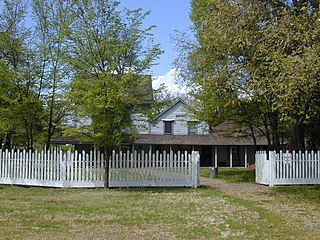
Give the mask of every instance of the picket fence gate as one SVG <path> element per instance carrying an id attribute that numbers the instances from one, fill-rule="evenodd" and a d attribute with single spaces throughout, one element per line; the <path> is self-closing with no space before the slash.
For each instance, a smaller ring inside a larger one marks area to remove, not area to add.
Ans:
<path id="1" fill-rule="evenodd" d="M 283 152 L 269 151 L 269 154 L 265 151 L 259 151 L 255 153 L 256 171 L 256 183 L 272 186 L 277 185 L 293 185 L 316 184 L 320 184 L 320 151 L 316 152 L 313 151 L 309 152 L 301 152 L 303 151 L 295 152 L 296 151 L 290 152 L 289 151 Z"/>
<path id="2" fill-rule="evenodd" d="M 137 152 L 131 153 L 129 151 L 126 153 L 118 154 L 114 152 L 111 158 L 109 176 L 110 181 L 109 184 L 110 187 L 141 187 L 139 186 L 148 187 L 148 186 L 159 187 L 163 186 L 170 187 L 177 187 L 181 186 L 186 187 L 193 187 L 195 188 L 200 186 L 200 157 L 199 152 L 193 151 L 192 153 L 184 152 L 185 153 L 180 152 L 176 153 L 163 151 L 163 153 L 158 152 L 138 153 Z"/>
<path id="3" fill-rule="evenodd" d="M 175 154 L 172 152 L 155 153 L 121 152 L 113 152 L 107 161 L 104 154 L 97 151 L 84 152 L 70 151 L 65 152 L 61 151 L 46 151 L 6 150 L 4 151 L 0 150 L 0 184 L 28 185 L 32 186 L 84 188 L 109 187 L 169 187 L 173 186 L 178 187 L 197 187 L 200 185 L 199 168 L 200 157 L 198 152 L 193 152 L 190 154 L 186 152 L 179 152 Z"/>

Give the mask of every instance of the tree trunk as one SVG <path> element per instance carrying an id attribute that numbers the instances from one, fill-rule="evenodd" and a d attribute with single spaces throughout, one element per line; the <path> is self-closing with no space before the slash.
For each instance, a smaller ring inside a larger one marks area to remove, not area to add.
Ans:
<path id="1" fill-rule="evenodd" d="M 6 149 L 7 135 L 8 135 L 7 132 L 4 136 L 4 137 L 1 148 L 2 150 Z"/>
<path id="2" fill-rule="evenodd" d="M 272 130 L 272 146 L 273 150 L 281 150 L 280 140 L 279 129 L 279 114 L 276 112 L 272 112 L 270 115 L 270 123 Z"/>
<path id="3" fill-rule="evenodd" d="M 104 188 L 109 188 L 110 186 L 109 178 L 110 174 L 110 158 L 112 155 L 112 151 L 110 147 L 105 147 L 105 146 L 103 147 L 105 166 L 105 179 Z"/>
<path id="4" fill-rule="evenodd" d="M 299 150 L 304 151 L 305 149 L 305 125 L 303 122 L 303 117 L 298 117 L 295 119 L 295 123 L 294 123 L 292 128 L 291 143 L 291 150 L 295 150 L 297 151 Z"/>
<path id="5" fill-rule="evenodd" d="M 252 125 L 250 125 L 250 128 L 251 136 L 253 140 L 256 152 L 258 149 L 257 142 L 255 134 L 254 129 Z"/>

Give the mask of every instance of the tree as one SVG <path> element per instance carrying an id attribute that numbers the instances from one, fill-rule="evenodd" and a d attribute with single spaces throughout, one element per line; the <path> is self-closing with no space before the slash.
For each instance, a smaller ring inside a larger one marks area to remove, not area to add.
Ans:
<path id="1" fill-rule="evenodd" d="M 67 53 L 69 49 L 67 38 L 71 20 L 71 10 L 74 6 L 74 1 L 50 0 L 35 0 L 32 2 L 33 16 L 35 23 L 35 32 L 36 36 L 35 41 L 34 50 L 37 54 L 37 58 L 33 60 L 38 72 L 37 77 L 39 82 L 38 89 L 38 97 L 44 101 L 44 107 L 45 113 L 43 117 L 45 125 L 46 134 L 45 135 L 46 148 L 49 149 L 52 136 L 57 132 L 66 119 L 69 113 L 69 106 L 65 96 L 72 74 L 70 67 L 67 60 Z"/>
<path id="2" fill-rule="evenodd" d="M 33 70 L 31 65 L 33 54 L 29 51 L 27 42 L 28 42 L 29 33 L 23 23 L 26 12 L 26 3 L 23 1 L 4 1 L 2 13 L 0 21 L 0 87 L 1 91 L 0 98 L 0 133 L 3 139 L 2 146 L 25 145 L 29 148 L 33 148 L 35 136 L 41 131 L 41 125 L 42 103 L 36 96 L 36 82 L 34 78 Z M 7 140 L 11 141 L 8 145 Z"/>
<path id="3" fill-rule="evenodd" d="M 313 115 L 319 111 L 314 105 L 319 87 L 319 61 L 316 56 L 319 51 L 319 1 L 280 1 L 268 0 L 264 1 L 192 0 L 192 6 L 191 19 L 193 20 L 198 46 L 190 51 L 188 55 L 188 70 L 189 84 L 193 86 L 193 93 L 197 110 L 200 110 L 200 117 L 213 125 L 228 121 L 235 123 L 239 126 L 248 127 L 253 134 L 255 128 L 267 138 L 270 148 L 276 149 L 280 148 L 285 138 L 290 135 L 292 149 L 304 149 L 304 132 L 305 126 Z M 292 135 L 288 134 L 288 129 L 291 129 Z"/>
<path id="4" fill-rule="evenodd" d="M 84 123 L 76 131 L 92 138 L 98 147 L 107 148 L 121 145 L 123 138 L 131 138 L 134 134 L 132 123 L 135 117 L 140 118 L 142 112 L 147 118 L 154 113 L 153 109 L 148 109 L 152 104 L 152 95 L 151 78 L 148 71 L 161 52 L 159 46 L 153 43 L 153 39 L 150 30 L 154 27 L 142 28 L 142 22 L 149 12 L 143 13 L 141 9 L 130 11 L 126 9 L 119 11 L 119 3 L 112 0 L 64 0 L 33 0 L 29 7 L 25 1 L 3 0 L 3 13 L 0 19 L 0 137 L 4 143 L 9 139 L 11 143 L 18 144 L 32 149 L 37 142 L 45 141 L 48 150 L 51 139 L 56 134 L 62 134 L 78 115 Z M 31 26 L 27 29 L 23 23 L 27 16 Z"/>
<path id="5" fill-rule="evenodd" d="M 133 121 L 132 116 L 139 116 L 139 113 L 144 112 L 150 103 L 150 79 L 146 73 L 161 52 L 158 45 L 154 44 L 150 31 L 153 27 L 142 29 L 142 22 L 149 12 L 143 13 L 141 9 L 132 11 L 126 10 L 118 11 L 118 2 L 110 0 L 96 0 L 90 1 L 80 0 L 76 2 L 72 16 L 73 20 L 70 30 L 69 61 L 76 75 L 72 83 L 72 90 L 70 96 L 71 101 L 75 103 L 75 112 L 83 122 L 79 132 L 93 139 L 96 146 L 105 149 L 122 146 L 123 140 L 134 135 L 131 131 Z"/>

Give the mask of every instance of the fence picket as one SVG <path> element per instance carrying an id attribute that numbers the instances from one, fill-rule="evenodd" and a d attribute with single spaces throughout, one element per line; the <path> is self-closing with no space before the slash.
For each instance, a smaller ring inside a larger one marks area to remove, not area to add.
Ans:
<path id="1" fill-rule="evenodd" d="M 144 160 L 145 158 L 144 163 L 144 170 L 143 168 L 144 172 L 143 170 L 144 178 L 145 178 L 149 179 L 150 175 L 149 173 L 150 171 L 149 165 L 148 167 L 149 163 L 148 152 L 146 152 L 145 155 Z"/>
<path id="2" fill-rule="evenodd" d="M 316 174 L 317 178 L 320 178 L 320 161 L 317 161 L 317 176 Z M 317 154 L 318 158 L 316 159 L 320 159 L 320 151 L 318 151 Z"/>
<path id="3" fill-rule="evenodd" d="M 126 181 L 128 181 L 128 175 L 127 160 L 126 162 L 127 158 L 126 153 L 122 153 L 121 151 L 120 155 L 121 153 L 123 164 L 123 170 L 124 170 L 123 172 L 124 176 L 123 174 L 123 179 Z"/>
<path id="4" fill-rule="evenodd" d="M 174 177 L 174 158 L 173 160 L 174 156 L 173 151 L 170 151 L 169 160 L 169 173 L 168 171 L 169 180 L 172 181 L 174 180 L 173 175 Z"/>
<path id="5" fill-rule="evenodd" d="M 141 163 L 141 168 L 138 169 L 139 173 L 140 181 L 143 181 L 144 176 L 145 162 L 145 153 L 146 152 L 142 151 L 141 156 L 141 161 L 140 159 Z"/>
<path id="6" fill-rule="evenodd" d="M 267 154 L 264 152 L 256 152 L 256 182 L 262 184 L 266 184 L 271 186 L 276 185 L 306 184 L 320 184 L 320 159 L 319 150 L 317 154 L 313 151 L 309 152 L 288 152 L 288 151 L 284 153 L 280 151 L 279 153 L 269 152 L 269 159 L 262 157 Z"/>
<path id="7" fill-rule="evenodd" d="M 12 159 L 11 155 L 12 155 L 10 151 L 8 155 L 9 155 L 8 162 L 10 163 L 8 164 L 9 168 L 8 166 L 8 171 L 7 178 L 11 178 L 12 177 L 11 174 L 12 170 L 13 172 Z"/>
<path id="8" fill-rule="evenodd" d="M 97 178 L 98 182 L 99 180 L 103 180 L 101 178 L 102 173 L 101 168 L 101 163 L 100 152 L 98 151 L 96 152 L 97 164 Z"/>

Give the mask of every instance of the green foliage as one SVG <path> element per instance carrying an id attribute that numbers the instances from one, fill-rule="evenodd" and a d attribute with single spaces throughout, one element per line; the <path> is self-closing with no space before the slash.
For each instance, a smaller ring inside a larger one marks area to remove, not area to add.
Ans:
<path id="1" fill-rule="evenodd" d="M 71 17 L 71 10 L 73 7 L 73 1 L 67 1 L 51 0 L 47 1 L 41 0 L 34 0 L 32 3 L 33 18 L 35 25 L 33 29 L 36 39 L 34 46 L 37 55 L 34 60 L 37 71 L 37 78 L 39 83 L 38 88 L 38 94 L 44 102 L 44 109 L 43 120 L 45 125 L 44 130 L 45 142 L 48 149 L 52 137 L 61 130 L 61 126 L 65 123 L 67 115 L 68 117 L 70 107 L 65 95 L 68 90 L 68 84 L 72 77 L 72 71 L 68 63 L 66 54 L 69 50 L 69 45 L 67 37 L 72 18 Z"/>
<path id="2" fill-rule="evenodd" d="M 195 89 L 192 93 L 195 99 L 195 105 L 200 117 L 213 125 L 228 121 L 235 122 L 237 129 L 248 128 L 253 134 L 255 128 L 266 137 L 271 148 L 278 148 L 288 135 L 288 129 L 301 129 L 310 123 L 312 116 L 317 115 L 319 111 L 318 107 L 319 69 L 320 65 L 318 56 L 320 35 L 319 30 L 319 6 L 312 1 L 250 1 L 239 0 L 235 1 L 201 0 L 193 0 L 191 14 L 198 43 L 198 47 L 190 50 L 188 60 L 188 68 L 191 73 L 189 80 Z M 294 130 L 291 139 L 293 148 L 303 147 L 304 137 L 303 132 L 298 136 Z"/>
<path id="3" fill-rule="evenodd" d="M 23 0 L 16 1 L 8 0 L 2 4 L 2 14 L 0 20 L 0 139 L 8 145 L 20 145 L 32 148 L 38 143 L 45 143 L 49 147 L 52 136 L 60 135 L 64 132 L 85 135 L 92 140 L 100 147 L 118 146 L 125 139 L 130 139 L 134 134 L 132 127 L 132 115 L 139 117 L 143 114 L 148 118 L 155 110 L 151 108 L 152 92 L 148 71 L 161 52 L 159 45 L 154 44 L 150 30 L 154 27 L 142 28 L 142 22 L 149 12 L 144 13 L 141 9 L 130 11 L 126 9 L 118 10 L 119 2 L 111 0 L 95 0 L 91 1 L 81 0 L 68 1 L 52 0 L 36 0 L 30 1 L 30 6 Z M 85 123 L 70 128 L 70 122 L 80 120 Z M 27 18 L 32 24 L 28 29 L 23 23 Z"/>
<path id="4" fill-rule="evenodd" d="M 29 32 L 23 23 L 26 12 L 26 4 L 22 1 L 5 1 L 3 5 L 2 14 L 0 21 L 0 112 L 0 139 L 4 147 L 8 147 L 14 145 L 23 145 L 27 147 L 33 147 L 37 135 L 41 132 L 42 124 L 43 102 L 37 97 L 37 82 L 34 75 L 35 71 L 32 65 L 32 61 L 34 56 L 32 52 L 28 47 L 28 40 Z"/>
<path id="5" fill-rule="evenodd" d="M 126 10 L 122 12 L 117 11 L 118 1 L 77 1 L 70 30 L 69 40 L 70 40 L 68 59 L 71 66 L 76 75 L 72 83 L 72 90 L 70 94 L 70 99 L 75 105 L 75 112 L 78 116 L 78 120 L 86 119 L 77 130 L 77 132 L 91 138 L 97 146 L 107 149 L 121 145 L 124 140 L 130 140 L 136 135 L 133 126 L 133 119 L 142 115 L 148 116 L 151 112 L 152 90 L 150 84 L 151 79 L 146 73 L 161 52 L 158 45 L 154 44 L 150 31 L 153 27 L 142 29 L 142 22 L 149 13 L 143 13 L 141 9 L 132 11 Z"/>
<path id="6" fill-rule="evenodd" d="M 82 122 L 77 131 L 92 139 L 98 147 L 110 147 L 121 145 L 125 137 L 129 132 L 124 130 L 132 126 L 130 103 L 130 96 L 126 97 L 128 92 L 131 90 L 129 86 L 133 86 L 129 84 L 132 77 L 127 76 L 120 79 L 117 75 L 103 73 L 98 78 L 76 77 L 72 83 L 72 91 L 70 94 L 71 101 L 75 104 L 75 112 L 78 118 Z"/>

